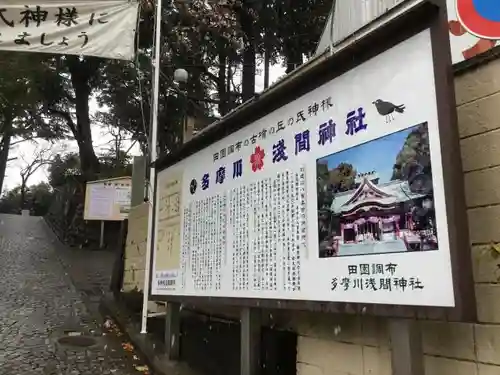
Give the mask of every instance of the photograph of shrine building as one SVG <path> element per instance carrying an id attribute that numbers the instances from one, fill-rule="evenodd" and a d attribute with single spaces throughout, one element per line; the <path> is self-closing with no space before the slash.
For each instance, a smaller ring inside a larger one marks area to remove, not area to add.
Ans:
<path id="1" fill-rule="evenodd" d="M 435 221 L 432 174 L 427 123 L 415 126 L 322 158 L 317 160 L 318 218 L 319 256 L 323 258 L 339 256 L 360 255 L 414 251 L 438 250 L 438 242 Z"/>

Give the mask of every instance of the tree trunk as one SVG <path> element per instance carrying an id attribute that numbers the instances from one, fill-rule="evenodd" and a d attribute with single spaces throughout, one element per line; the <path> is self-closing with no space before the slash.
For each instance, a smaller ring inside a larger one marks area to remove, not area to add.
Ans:
<path id="1" fill-rule="evenodd" d="M 22 180 L 20 190 L 20 201 L 21 199 L 20 205 L 22 211 L 25 207 L 26 195 L 26 188 L 27 180 L 24 176 L 20 176 L 22 177 Z"/>
<path id="2" fill-rule="evenodd" d="M 230 56 L 229 56 L 227 60 L 227 66 L 226 87 L 226 92 L 228 100 L 228 104 L 227 105 L 228 111 L 232 110 L 235 106 L 236 101 L 233 94 L 232 89 L 232 60 Z"/>
<path id="3" fill-rule="evenodd" d="M 244 43 L 242 80 L 242 100 L 244 102 L 254 97 L 255 91 L 255 80 L 256 68 L 255 63 L 256 59 L 255 44 L 255 28 L 252 16 L 249 13 L 250 5 L 244 4 L 249 2 L 245 1 L 239 12 L 241 28 L 245 38 Z"/>
<path id="4" fill-rule="evenodd" d="M 89 109 L 89 103 L 91 91 L 89 84 L 89 80 L 92 74 L 96 74 L 91 69 L 87 60 L 80 61 L 75 55 L 68 58 L 68 66 L 71 76 L 71 80 L 75 94 L 75 103 L 76 117 L 77 121 L 75 138 L 77 142 L 79 150 L 80 160 L 82 171 L 87 179 L 93 179 L 100 169 L 99 161 L 94 151 L 93 147 Z"/>
<path id="5" fill-rule="evenodd" d="M 266 89 L 269 87 L 270 71 L 270 55 L 269 48 L 266 47 L 264 55 L 264 89 Z"/>
<path id="6" fill-rule="evenodd" d="M 301 10 L 293 9 L 291 0 L 287 0 L 286 10 L 287 9 L 291 10 L 288 16 L 289 17 L 288 21 L 291 25 L 292 35 L 284 41 L 284 51 L 286 66 L 286 73 L 288 74 L 299 66 L 303 64 L 302 50 L 300 44 L 300 38 L 298 34 L 298 30 L 300 30 L 300 19 L 297 12 Z"/>
<path id="7" fill-rule="evenodd" d="M 0 147 L 0 196 L 3 190 L 3 183 L 5 178 L 6 170 L 9 154 L 10 145 L 12 137 L 13 123 L 13 117 L 9 110 L 3 115 L 4 122 L 2 128 L 3 135 Z"/>
<path id="8" fill-rule="evenodd" d="M 226 81 L 227 77 L 226 72 L 227 57 L 227 53 L 224 46 L 221 41 L 219 41 L 220 45 L 219 46 L 219 68 L 217 86 L 218 93 L 219 99 L 219 105 L 218 107 L 220 115 L 223 116 L 227 114 L 229 110 L 228 106 L 230 101 L 228 100 L 229 94 L 226 89 Z"/>
<path id="9" fill-rule="evenodd" d="M 302 54 L 300 49 L 296 42 L 292 40 L 285 42 L 284 49 L 286 64 L 287 68 L 286 69 L 286 74 L 291 72 L 302 64 L 303 62 Z M 292 39 L 296 39 L 296 37 Z"/>

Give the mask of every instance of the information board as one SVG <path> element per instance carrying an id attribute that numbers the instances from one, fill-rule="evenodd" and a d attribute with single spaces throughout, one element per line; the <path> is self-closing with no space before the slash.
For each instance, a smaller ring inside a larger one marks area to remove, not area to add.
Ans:
<path id="1" fill-rule="evenodd" d="M 427 29 L 400 43 L 227 137 L 159 172 L 158 176 L 152 290 L 152 295 L 245 298 L 451 307 L 455 304 L 439 130 L 431 32 Z M 169 203 L 174 207 L 171 212 L 172 221 L 165 220 L 165 208 Z"/>
<path id="2" fill-rule="evenodd" d="M 130 210 L 131 202 L 131 177 L 121 177 L 119 178 L 93 181 L 87 182 L 86 189 L 85 201 L 84 220 L 119 221 L 126 219 Z"/>

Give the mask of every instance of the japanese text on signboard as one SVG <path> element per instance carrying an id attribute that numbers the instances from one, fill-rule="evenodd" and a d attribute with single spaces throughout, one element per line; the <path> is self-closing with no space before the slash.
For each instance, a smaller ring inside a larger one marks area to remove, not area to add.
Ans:
<path id="1" fill-rule="evenodd" d="M 373 291 L 396 291 L 403 292 L 424 289 L 424 285 L 418 277 L 414 276 L 407 277 L 397 274 L 398 265 L 393 263 L 381 264 L 383 263 L 364 263 L 362 264 L 356 264 L 348 265 L 347 269 L 348 273 L 346 276 L 332 278 L 330 287 L 332 291 L 348 291 L 352 289 L 368 290 Z"/>
<path id="2" fill-rule="evenodd" d="M 248 138 L 229 145 L 213 155 L 214 164 L 232 154 L 237 153 L 244 147 L 256 144 L 258 140 L 263 140 L 270 136 L 278 138 L 270 151 L 272 156 L 272 163 L 277 163 L 288 160 L 289 151 L 296 155 L 302 152 L 308 152 L 311 148 L 311 134 L 309 130 L 300 131 L 295 134 L 293 147 L 291 152 L 283 138 L 279 138 L 279 133 L 288 127 L 305 122 L 307 118 L 312 118 L 317 115 L 319 111 L 327 111 L 334 106 L 330 96 L 308 106 L 307 110 L 299 110 L 296 115 L 290 116 L 285 120 L 278 121 L 275 125 L 262 129 Z M 366 113 L 363 107 L 358 107 L 357 109 L 349 111 L 346 115 L 344 128 L 345 134 L 351 136 L 367 128 L 368 124 L 365 120 Z M 331 143 L 336 136 L 337 124 L 335 119 L 331 118 L 329 120 L 318 125 L 316 137 L 312 142 L 320 146 Z M 250 157 L 250 162 L 254 172 L 263 168 L 266 151 L 257 146 Z M 232 163 L 232 170 L 229 174 L 235 179 L 243 176 L 243 159 L 238 159 Z M 213 172 L 214 183 L 223 184 L 227 175 L 226 166 L 221 166 Z M 208 171 L 201 178 L 201 190 L 207 190 L 211 182 L 211 175 Z M 191 194 L 195 193 L 198 183 L 193 179 L 191 186 Z"/>
<path id="3" fill-rule="evenodd" d="M 82 3 L 76 2 L 67 5 L 37 4 L 29 3 L 4 6 L 0 6 L 0 49 L 39 52 L 59 53 L 121 58 L 131 58 L 133 54 L 133 42 L 137 12 L 137 4 L 133 2 L 125 2 L 110 5 L 105 2 L 95 3 L 90 2 Z"/>

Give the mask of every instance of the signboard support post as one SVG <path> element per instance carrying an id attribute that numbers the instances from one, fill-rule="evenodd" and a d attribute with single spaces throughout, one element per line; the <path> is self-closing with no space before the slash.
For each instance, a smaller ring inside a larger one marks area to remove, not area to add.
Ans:
<path id="1" fill-rule="evenodd" d="M 156 5 L 155 16 L 155 25 L 154 58 L 153 62 L 154 72 L 152 91 L 152 106 L 149 151 L 149 161 L 152 162 L 156 160 L 157 156 L 157 136 L 158 126 L 159 94 L 159 86 L 161 42 L 162 0 L 158 0 Z M 155 166 L 151 166 L 148 184 L 148 207 L 148 220 L 145 265 L 143 296 L 143 301 L 141 325 L 141 333 L 147 333 L 148 301 L 150 287 L 151 265 L 151 258 L 153 243 L 153 223 L 154 215 L 153 210 L 154 194 L 156 173 Z"/>
<path id="2" fill-rule="evenodd" d="M 261 309 L 246 307 L 241 310 L 240 316 L 241 322 L 241 336 L 240 371 L 240 375 L 257 375 L 260 371 L 260 352 L 261 330 Z"/>
<path id="3" fill-rule="evenodd" d="M 100 237 L 99 248 L 102 249 L 104 248 L 104 229 L 105 223 L 104 225 L 104 220 L 101 220 L 100 231 Z"/>
<path id="4" fill-rule="evenodd" d="M 111 281 L 110 286 L 110 290 L 116 298 L 122 288 L 124 272 L 124 262 L 126 242 L 126 237 L 128 222 L 128 220 L 124 220 L 120 222 L 120 227 L 118 247 L 116 254 L 115 262 L 113 267 Z"/>
<path id="5" fill-rule="evenodd" d="M 174 302 L 167 302 L 166 307 L 165 330 L 165 343 L 166 353 L 167 357 L 171 360 L 179 360 L 179 354 L 180 344 L 179 340 L 180 336 L 180 303 Z"/>
<path id="6" fill-rule="evenodd" d="M 146 162 L 144 156 L 135 156 L 133 160 L 132 178 L 131 199 L 131 207 L 134 207 L 144 202 L 145 181 L 146 167 Z"/>
<path id="7" fill-rule="evenodd" d="M 420 328 L 417 321 L 413 319 L 391 319 L 389 322 L 389 331 L 391 343 L 391 349 L 392 375 L 425 375 L 423 360 L 423 354 Z"/>

